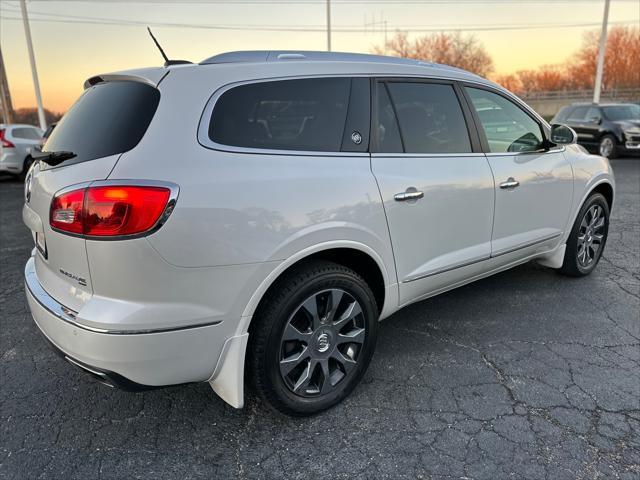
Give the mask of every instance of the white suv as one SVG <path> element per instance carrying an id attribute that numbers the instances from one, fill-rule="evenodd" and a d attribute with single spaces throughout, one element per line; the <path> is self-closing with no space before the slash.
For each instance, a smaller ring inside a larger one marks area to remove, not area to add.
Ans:
<path id="1" fill-rule="evenodd" d="M 575 145 L 575 133 L 564 125 L 551 127 L 517 97 L 485 79 L 453 67 L 378 56 L 313 52 L 236 52 L 212 57 L 199 64 L 172 65 L 96 76 L 86 81 L 86 91 L 55 128 L 26 181 L 23 217 L 37 245 L 25 268 L 28 301 L 37 326 L 67 360 L 114 386 L 141 388 L 205 381 L 230 405 L 242 407 L 245 375 L 261 397 L 281 412 L 302 415 L 328 408 L 347 396 L 364 374 L 375 348 L 378 322 L 406 305 L 534 259 L 570 275 L 586 275 L 594 269 L 605 246 L 615 184 L 608 161 Z"/>

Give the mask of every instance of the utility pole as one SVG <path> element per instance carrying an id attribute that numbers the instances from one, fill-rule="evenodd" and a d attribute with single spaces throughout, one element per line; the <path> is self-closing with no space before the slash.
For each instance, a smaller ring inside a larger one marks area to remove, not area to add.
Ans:
<path id="1" fill-rule="evenodd" d="M 602 86 L 602 82 L 606 45 L 610 0 L 605 0 L 605 5 L 603 17 L 602 29 L 600 37 L 596 74 L 594 87 L 593 102 L 595 103 L 599 103 Z"/>
<path id="2" fill-rule="evenodd" d="M 0 104 L 2 111 L 3 122 L 9 124 L 13 123 L 13 108 L 10 93 L 8 86 L 8 82 L 1 49 L 0 47 Z"/>
<path id="3" fill-rule="evenodd" d="M 326 11 L 327 33 L 327 51 L 331 52 L 332 48 L 331 47 L 331 11 L 330 0 L 326 0 Z"/>
<path id="4" fill-rule="evenodd" d="M 21 9 L 24 27 L 30 62 L 34 86 L 38 112 L 39 123 L 42 130 L 46 130 L 46 122 L 37 72 L 35 58 L 30 29 L 26 5 L 26 0 L 20 0 Z"/>

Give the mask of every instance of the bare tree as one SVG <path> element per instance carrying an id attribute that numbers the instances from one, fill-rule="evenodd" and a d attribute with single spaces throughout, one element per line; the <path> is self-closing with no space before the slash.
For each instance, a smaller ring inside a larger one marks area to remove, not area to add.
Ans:
<path id="1" fill-rule="evenodd" d="M 386 44 L 386 48 L 378 46 L 374 47 L 374 52 L 380 54 L 386 52 L 396 56 L 450 65 L 467 70 L 482 76 L 488 76 L 493 70 L 493 61 L 482 44 L 473 35 L 464 35 L 460 32 L 452 33 L 437 33 L 420 37 L 412 41 L 406 32 L 397 32 Z"/>

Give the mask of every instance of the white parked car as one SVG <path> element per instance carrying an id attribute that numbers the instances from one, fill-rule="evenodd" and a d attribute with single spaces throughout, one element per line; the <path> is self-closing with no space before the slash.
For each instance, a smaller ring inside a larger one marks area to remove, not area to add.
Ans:
<path id="1" fill-rule="evenodd" d="M 37 245 L 25 268 L 28 301 L 37 326 L 67 360 L 112 385 L 139 388 L 208 381 L 219 396 L 235 407 L 243 406 L 245 379 L 250 379 L 261 397 L 281 412 L 300 415 L 314 413 L 334 405 L 350 393 L 365 372 L 376 346 L 378 321 L 409 304 L 532 260 L 574 276 L 591 274 L 604 250 L 615 183 L 608 161 L 575 145 L 575 132 L 561 125 L 551 127 L 513 94 L 473 74 L 446 66 L 379 56 L 314 52 L 237 52 L 212 57 L 201 63 L 126 71 L 89 78 L 84 93 L 55 128 L 26 179 L 23 217 Z"/>
<path id="2" fill-rule="evenodd" d="M 31 154 L 32 149 L 39 146 L 43 135 L 43 131 L 36 127 L 26 124 L 0 124 L 0 173 L 9 173 L 17 176 L 24 175 L 31 165 L 33 161 Z"/>

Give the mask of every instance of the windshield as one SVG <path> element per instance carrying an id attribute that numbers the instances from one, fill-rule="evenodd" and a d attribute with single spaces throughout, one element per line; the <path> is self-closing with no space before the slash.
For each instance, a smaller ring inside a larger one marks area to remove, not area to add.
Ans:
<path id="1" fill-rule="evenodd" d="M 126 152 L 135 147 L 142 138 L 155 113 L 160 97 L 160 91 L 149 85 L 132 81 L 116 81 L 94 85 L 87 89 L 58 123 L 51 133 L 43 147 L 43 152 L 66 151 L 76 153 L 75 158 L 65 161 L 65 164 L 77 163 Z"/>
<path id="2" fill-rule="evenodd" d="M 640 120 L 640 106 L 633 104 L 629 104 L 627 105 L 620 105 L 603 107 L 604 112 L 606 116 L 609 120 L 617 121 L 622 120 Z"/>

